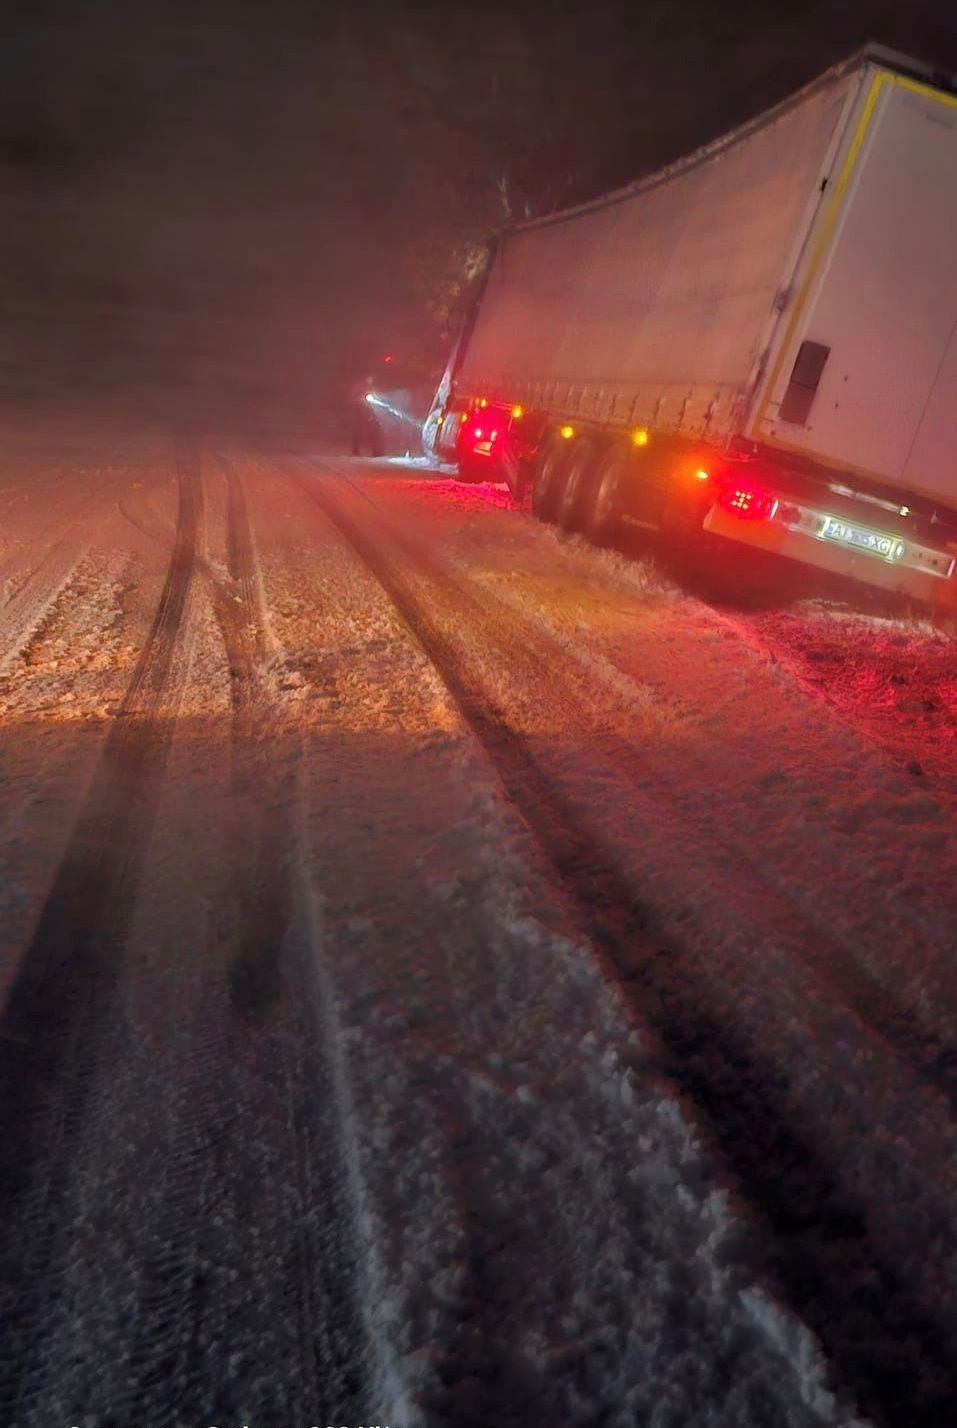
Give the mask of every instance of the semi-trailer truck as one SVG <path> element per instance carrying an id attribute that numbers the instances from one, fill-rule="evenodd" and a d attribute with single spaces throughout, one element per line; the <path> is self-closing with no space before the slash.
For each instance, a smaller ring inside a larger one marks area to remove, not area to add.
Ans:
<path id="1" fill-rule="evenodd" d="M 529 490 L 536 515 L 600 539 L 621 521 L 686 540 L 738 542 L 944 605 L 957 605 L 957 90 L 951 80 L 882 47 L 869 46 L 769 111 L 652 176 L 589 203 L 515 226 L 493 244 L 485 277 L 450 358 L 425 428 L 427 441 L 467 479 L 507 480 L 517 496 Z"/>

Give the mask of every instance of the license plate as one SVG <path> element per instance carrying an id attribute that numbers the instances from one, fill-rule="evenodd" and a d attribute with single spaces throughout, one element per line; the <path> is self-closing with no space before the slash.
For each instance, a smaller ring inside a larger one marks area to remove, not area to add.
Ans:
<path id="1" fill-rule="evenodd" d="M 896 536 L 878 532 L 850 524 L 838 518 L 829 516 L 824 518 L 818 537 L 827 541 L 867 552 L 889 562 L 895 562 L 901 559 L 905 553 L 905 544 Z"/>

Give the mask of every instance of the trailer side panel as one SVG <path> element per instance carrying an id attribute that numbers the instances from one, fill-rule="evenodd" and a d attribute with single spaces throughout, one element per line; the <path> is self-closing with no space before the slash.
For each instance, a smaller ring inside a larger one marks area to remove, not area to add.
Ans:
<path id="1" fill-rule="evenodd" d="M 821 197 L 820 190 L 852 93 L 860 83 L 860 71 L 821 83 L 789 105 L 659 177 L 583 210 L 516 230 L 506 240 L 492 272 L 459 379 L 463 387 L 609 421 L 631 420 L 690 435 L 731 431 L 760 365 L 769 334 Z"/>

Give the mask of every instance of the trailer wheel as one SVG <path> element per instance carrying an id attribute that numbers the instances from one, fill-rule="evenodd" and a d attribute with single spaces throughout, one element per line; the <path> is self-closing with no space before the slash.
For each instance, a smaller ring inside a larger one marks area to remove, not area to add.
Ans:
<path id="1" fill-rule="evenodd" d="M 624 478 L 630 453 L 618 445 L 611 445 L 600 455 L 594 469 L 589 496 L 584 505 L 582 525 L 584 532 L 591 541 L 599 543 L 608 538 L 620 514 Z"/>
<path id="2" fill-rule="evenodd" d="M 534 514 L 543 521 L 554 521 L 569 453 L 567 444 L 558 434 L 552 434 L 545 439 L 534 466 L 532 478 L 532 505 Z"/>
<path id="3" fill-rule="evenodd" d="M 521 505 L 525 499 L 528 486 L 528 479 L 526 470 L 514 460 L 506 469 L 506 484 L 513 500 L 517 505 Z"/>
<path id="4" fill-rule="evenodd" d="M 567 461 L 557 500 L 557 522 L 564 530 L 573 531 L 581 527 L 590 476 L 595 469 L 597 452 L 593 443 L 586 439 L 580 439 L 575 445 Z"/>

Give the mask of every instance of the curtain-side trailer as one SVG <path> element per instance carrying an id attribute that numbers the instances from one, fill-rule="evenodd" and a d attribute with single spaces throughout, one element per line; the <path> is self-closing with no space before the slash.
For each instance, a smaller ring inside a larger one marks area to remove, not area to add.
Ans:
<path id="1" fill-rule="evenodd" d="M 463 477 L 507 478 L 516 490 L 529 483 L 536 513 L 598 537 L 619 520 L 679 534 L 701 530 L 939 603 L 957 605 L 957 93 L 917 63 L 870 46 L 777 107 L 657 174 L 601 199 L 512 229 L 495 244 L 484 286 L 445 376 L 430 423 L 436 450 L 457 460 Z"/>

